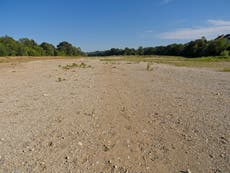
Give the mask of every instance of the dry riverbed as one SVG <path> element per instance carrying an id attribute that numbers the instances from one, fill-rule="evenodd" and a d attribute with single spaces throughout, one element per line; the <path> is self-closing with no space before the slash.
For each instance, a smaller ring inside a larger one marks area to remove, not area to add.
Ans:
<path id="1" fill-rule="evenodd" d="M 213 70 L 182 67 L 160 64 L 152 64 L 147 71 L 147 62 L 136 63 L 124 61 L 112 62 L 84 59 L 55 59 L 53 60 L 39 60 L 27 62 L 9 63 L 0 63 L 0 172 L 28 173 L 32 172 L 39 173 L 44 172 L 71 173 L 95 173 L 178 173 L 230 173 L 230 73 L 218 72 Z"/>

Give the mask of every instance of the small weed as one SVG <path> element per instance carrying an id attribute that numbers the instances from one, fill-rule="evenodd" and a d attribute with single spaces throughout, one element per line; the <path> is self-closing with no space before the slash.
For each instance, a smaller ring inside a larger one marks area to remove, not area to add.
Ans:
<path id="1" fill-rule="evenodd" d="M 79 64 L 76 63 L 68 64 L 67 65 L 62 67 L 63 69 L 68 70 L 72 68 L 91 68 L 91 65 L 88 65 L 82 62 Z"/>
<path id="2" fill-rule="evenodd" d="M 103 145 L 103 150 L 106 152 L 110 150 L 106 145 Z"/>
<path id="3" fill-rule="evenodd" d="M 153 67 L 151 67 L 152 63 L 147 63 L 147 65 L 146 70 L 149 71 L 153 71 Z"/>
<path id="4" fill-rule="evenodd" d="M 66 81 L 66 79 L 59 77 L 56 82 L 59 82 Z"/>

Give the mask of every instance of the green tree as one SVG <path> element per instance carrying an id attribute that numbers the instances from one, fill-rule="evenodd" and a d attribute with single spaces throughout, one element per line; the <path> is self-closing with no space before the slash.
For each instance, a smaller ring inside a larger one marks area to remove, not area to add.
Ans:
<path id="1" fill-rule="evenodd" d="M 140 46 L 137 50 L 137 54 L 140 55 L 144 55 L 144 51 L 143 47 Z"/>
<path id="2" fill-rule="evenodd" d="M 7 56 L 8 54 L 7 50 L 4 44 L 0 43 L 0 56 Z"/>
<path id="3" fill-rule="evenodd" d="M 58 47 L 57 45 L 58 54 L 63 56 L 65 55 L 69 56 L 73 56 L 82 55 L 81 49 L 73 46 L 73 45 L 65 41 L 60 43 L 59 43 Z"/>
<path id="4" fill-rule="evenodd" d="M 4 45 L 4 50 L 1 50 L 4 52 L 5 56 L 16 56 L 17 54 L 18 49 L 19 45 L 19 43 L 13 39 L 14 38 L 7 36 L 3 36 L 5 37 L 0 37 L 0 43 Z"/>
<path id="5" fill-rule="evenodd" d="M 37 43 L 33 40 L 31 38 L 31 40 L 27 38 L 21 38 L 20 40 L 19 38 L 19 43 L 20 43 L 25 46 L 28 47 L 33 47 L 37 46 Z"/>
<path id="6" fill-rule="evenodd" d="M 207 50 L 207 55 L 213 56 L 217 56 L 221 54 L 221 52 L 222 52 L 228 48 L 229 44 L 226 39 L 222 38 L 224 39 L 219 39 L 210 41 L 208 44 L 207 48 L 206 52 Z"/>
<path id="7" fill-rule="evenodd" d="M 43 49 L 45 55 L 48 56 L 56 56 L 57 55 L 55 47 L 51 44 L 44 42 L 39 46 Z"/>
<path id="8" fill-rule="evenodd" d="M 19 38 L 19 43 L 20 43 L 22 47 L 20 47 L 20 54 L 22 54 L 28 56 L 41 56 L 45 55 L 45 51 L 40 47 L 38 45 L 34 40 L 26 38 L 21 38 L 20 40 Z"/>

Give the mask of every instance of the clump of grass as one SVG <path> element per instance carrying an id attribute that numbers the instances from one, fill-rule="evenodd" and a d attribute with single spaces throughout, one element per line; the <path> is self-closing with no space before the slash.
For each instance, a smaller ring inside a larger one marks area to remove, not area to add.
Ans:
<path id="1" fill-rule="evenodd" d="M 230 72 L 230 67 L 229 68 L 225 68 L 221 71 L 224 72 Z"/>
<path id="2" fill-rule="evenodd" d="M 59 77 L 56 82 L 61 82 L 66 80 L 66 79 Z"/>
<path id="3" fill-rule="evenodd" d="M 0 63 L 8 63 L 9 61 L 4 59 L 0 59 Z"/>
<path id="4" fill-rule="evenodd" d="M 146 70 L 149 71 L 153 71 L 153 67 L 152 66 L 151 67 L 152 63 L 147 63 L 147 65 Z"/>
<path id="5" fill-rule="evenodd" d="M 68 70 L 74 68 L 91 68 L 91 65 L 88 65 L 83 62 L 79 63 L 81 64 L 74 63 L 70 64 L 66 64 L 68 65 L 62 67 L 63 69 Z"/>

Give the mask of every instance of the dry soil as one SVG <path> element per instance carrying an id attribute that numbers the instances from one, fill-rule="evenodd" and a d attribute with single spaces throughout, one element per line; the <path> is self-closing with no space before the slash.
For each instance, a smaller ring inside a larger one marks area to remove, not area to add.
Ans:
<path id="1" fill-rule="evenodd" d="M 156 64 L 152 64 L 152 71 L 146 71 L 146 63 L 136 63 L 122 62 L 116 63 L 85 59 L 76 60 L 70 59 L 61 60 L 40 60 L 28 62 L 0 64 L 0 173 L 28 173 L 32 172 L 39 173 L 119 173 L 181 173 L 185 172 L 200 173 L 230 173 L 230 73 L 217 72 L 209 69 L 199 69 Z M 88 68 L 82 68 L 76 67 L 68 69 L 62 69 L 64 65 L 81 62 L 92 66 Z"/>

